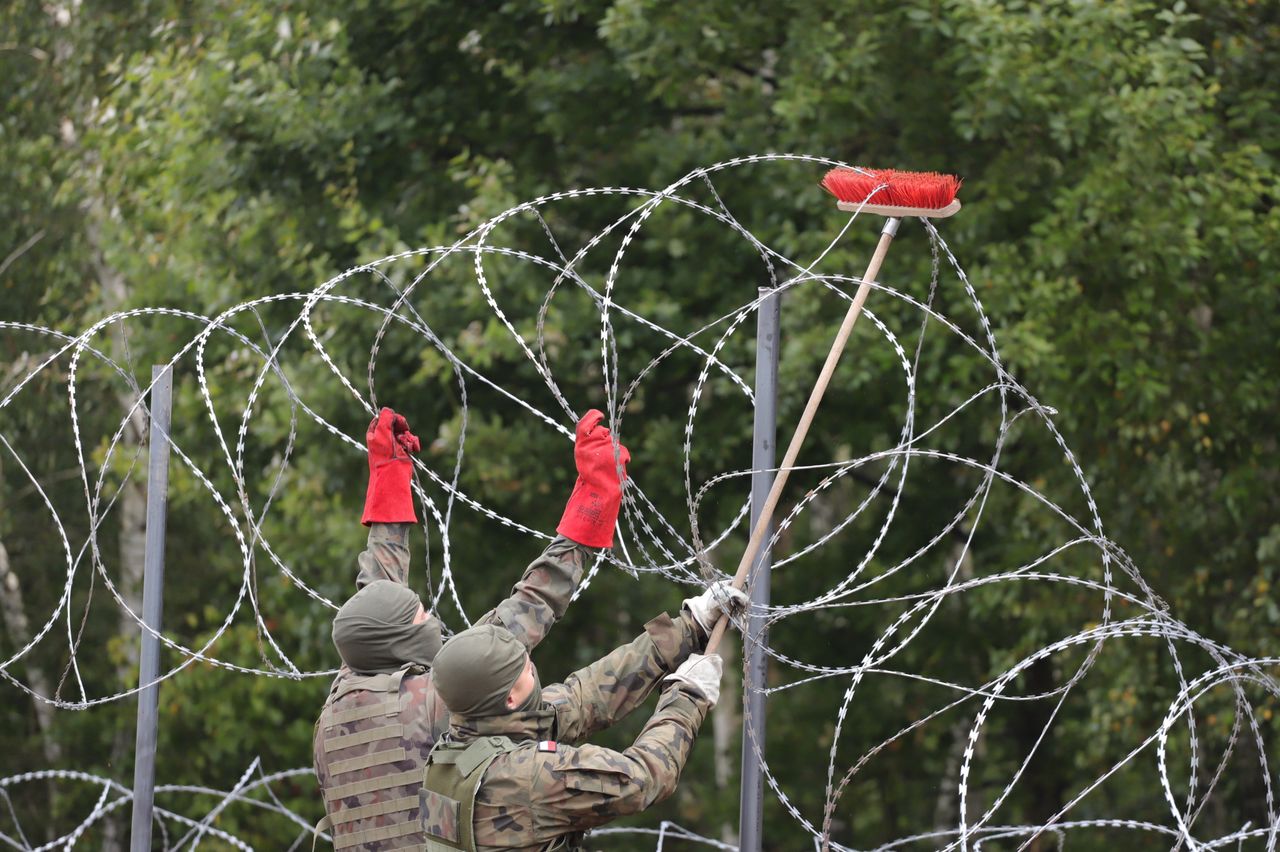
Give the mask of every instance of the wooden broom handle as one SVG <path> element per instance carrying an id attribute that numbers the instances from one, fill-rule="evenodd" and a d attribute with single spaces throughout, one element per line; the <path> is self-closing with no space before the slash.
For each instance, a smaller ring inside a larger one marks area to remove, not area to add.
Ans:
<path id="1" fill-rule="evenodd" d="M 769 492 L 733 579 L 733 588 L 741 589 L 763 541 L 774 511 L 812 422 L 864 303 L 895 234 L 899 220 L 891 217 L 886 224 L 878 244 L 819 375 Z M 722 613 L 711 633 L 704 654 L 715 653 L 728 625 L 728 617 Z"/>

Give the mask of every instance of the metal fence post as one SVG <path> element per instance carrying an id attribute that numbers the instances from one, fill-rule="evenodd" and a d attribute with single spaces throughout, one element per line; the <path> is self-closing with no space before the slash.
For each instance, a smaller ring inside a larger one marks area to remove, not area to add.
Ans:
<path id="1" fill-rule="evenodd" d="M 153 683 L 159 675 L 159 641 L 156 634 L 160 631 L 162 616 L 170 425 L 171 417 L 172 369 L 166 366 L 153 366 L 150 405 L 150 429 L 142 619 L 151 632 L 144 630 L 141 637 L 139 684 L 143 686 L 138 695 L 131 839 L 131 852 L 150 852 L 154 801 L 154 772 L 157 735 L 158 684 Z"/>
<path id="2" fill-rule="evenodd" d="M 745 662 L 743 691 L 744 719 L 740 805 L 740 852 L 759 852 L 762 843 L 763 775 L 756 749 L 763 755 L 765 736 L 765 696 L 760 690 L 766 686 L 768 658 L 764 652 L 766 619 L 761 610 L 770 602 L 770 579 L 771 555 L 768 547 L 762 546 L 751 569 L 749 588 L 754 614 L 749 617 L 743 645 Z M 751 529 L 754 529 L 773 482 L 776 446 L 776 406 L 780 324 L 780 295 L 769 288 L 760 288 L 761 301 L 757 319 L 755 398 L 753 433 Z M 766 535 L 772 536 L 773 529 L 771 525 Z"/>

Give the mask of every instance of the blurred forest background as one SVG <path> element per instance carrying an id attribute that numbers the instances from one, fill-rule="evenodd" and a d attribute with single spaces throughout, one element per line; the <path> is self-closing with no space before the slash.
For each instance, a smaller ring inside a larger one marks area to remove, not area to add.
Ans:
<path id="1" fill-rule="evenodd" d="M 962 174 L 964 211 L 940 228 L 979 291 L 1010 371 L 1047 405 L 1090 480 L 1108 535 L 1129 553 L 1175 616 L 1198 632 L 1254 657 L 1275 653 L 1280 522 L 1277 367 L 1280 363 L 1280 178 L 1280 5 L 1278 1 L 778 0 L 772 3 L 549 0 L 479 4 L 441 0 L 239 0 L 235 2 L 8 0 L 0 16 L 0 317 L 77 334 L 113 311 L 156 304 L 211 315 L 252 297 L 311 289 L 347 267 L 413 247 L 447 243 L 514 203 L 565 187 L 664 187 L 694 167 L 753 152 L 798 151 L 867 165 Z M 63 547 L 43 500 L 15 459 L 28 465 L 80 543 L 88 530 L 73 440 L 64 361 L 0 414 L 0 431 L 15 450 L 0 457 L 1 658 L 8 659 L 52 613 L 66 577 Z M 195 664 L 162 686 L 158 782 L 229 789 L 256 756 L 270 772 L 310 764 L 310 736 L 328 681 L 253 677 Z M 1166 644 L 1153 639 L 1108 643 L 992 824 L 1040 823 L 1156 728 L 1177 688 Z M 991 586 L 948 602 L 895 667 L 977 686 L 1037 648 L 1101 619 L 1099 593 L 1030 583 Z M 332 600 L 347 595 L 362 538 L 363 456 L 305 421 L 263 531 L 280 557 Z M 687 212 L 663 210 L 628 257 L 622 282 L 629 307 L 687 331 L 747 300 L 766 279 L 756 254 L 725 229 Z M 856 775 L 835 816 L 834 839 L 863 848 L 955 823 L 959 756 L 977 708 L 972 701 L 887 749 Z M 573 481 L 570 444 L 548 427 L 479 390 L 472 408 L 462 488 L 502 513 L 549 532 Z M 174 460 L 164 628 L 179 641 L 199 645 L 217 630 L 243 580 L 241 554 L 209 496 Z M 75 768 L 132 783 L 133 701 L 59 712 L 6 683 L 0 707 L 0 776 L 47 768 Z M 846 458 L 895 443 L 903 412 L 901 372 L 867 325 L 858 329 L 804 458 Z M 737 217 L 789 257 L 815 257 L 844 218 L 815 185 L 823 169 L 792 164 L 738 170 L 720 189 Z M 688 588 L 610 569 L 575 606 L 538 656 L 546 682 L 627 639 L 659 609 L 675 607 Z M 463 358 L 555 414 L 531 369 L 481 299 L 466 259 L 441 270 L 413 303 Z M 406 411 L 437 471 L 451 470 L 461 420 L 457 386 L 447 362 L 413 335 L 393 329 L 377 362 L 378 401 Z M 845 682 L 826 681 L 771 699 L 767 750 L 773 770 L 805 817 L 821 823 L 828 751 Z M 624 432 L 638 482 L 669 518 L 684 515 L 681 433 L 698 362 L 690 357 L 647 384 L 628 411 Z M 668 820 L 731 840 L 737 824 L 737 691 L 732 682 L 676 796 L 632 825 Z M 964 568 L 976 575 L 1026 564 L 1073 534 L 1024 493 L 994 489 Z M 472 616 L 499 597 L 541 545 L 461 508 L 452 525 L 452 556 Z M 78 620 L 92 601 L 77 661 L 89 695 L 111 694 L 135 683 L 137 630 L 82 566 L 70 613 Z M 102 565 L 127 600 L 139 601 L 144 477 L 129 470 L 146 431 L 138 417 L 108 472 L 104 497 L 118 501 L 99 534 Z M 816 287 L 784 300 L 780 432 L 789 435 L 843 309 Z M 1001 702 L 984 730 L 970 781 L 970 819 L 1000 793 L 1036 740 L 1052 702 Z M 336 666 L 327 610 L 299 593 L 259 554 L 256 588 L 272 634 L 306 670 Z M 918 462 L 882 558 L 900 562 L 952 515 L 978 482 L 977 472 Z M 779 651 L 824 664 L 856 662 L 899 610 L 828 609 L 774 631 Z M 587 299 L 569 295 L 547 320 L 556 376 L 577 409 L 602 405 L 597 316 Z M 940 700 L 940 688 L 889 678 L 859 697 L 841 734 L 838 771 Z M 715 379 L 694 433 L 692 481 L 750 464 L 750 405 Z M 1206 838 L 1269 821 L 1257 750 L 1245 737 L 1195 827 Z M 989 365 L 940 335 L 921 359 L 919 421 L 929 423 L 990 380 Z M 1150 749 L 1069 813 L 1171 822 Z M 175 316 L 102 329 L 94 344 L 145 379 L 200 327 Z M 87 357 L 76 390 L 87 461 L 99 464 L 134 390 Z M 1015 430 L 1000 465 L 1083 519 L 1086 508 L 1052 439 Z M 842 578 L 878 527 L 883 511 L 775 580 L 775 600 L 802 601 Z M 99 793 L 88 785 L 28 783 L 9 790 L 24 827 L 55 836 L 81 820 Z M 175 398 L 175 438 L 225 494 L 235 493 L 187 364 Z M 254 419 L 246 467 L 259 506 L 290 434 L 289 399 L 270 383 Z M 231 434 L 260 362 L 225 339 L 210 346 L 208 384 Z M 308 405 L 359 438 L 368 418 L 314 356 L 289 368 Z M 359 383 L 377 322 L 370 314 L 322 307 L 330 354 Z M 66 640 L 52 638 L 7 672 L 39 693 L 79 698 Z M 856 506 L 880 471 L 842 480 L 789 530 L 781 549 L 792 553 Z M 529 340 L 550 277 L 495 260 L 489 274 Z M 1232 695 L 1220 689 L 1196 707 L 1202 790 L 1238 718 Z M 882 278 L 923 298 L 930 252 L 917 224 L 906 223 Z M 260 849 L 287 848 L 299 829 L 281 818 L 236 805 L 215 822 Z M 0 330 L 0 395 L 58 346 L 46 335 Z M 987 459 L 999 410 L 986 405 L 937 437 L 935 447 Z M 586 239 L 629 205 L 616 199 L 557 210 L 556 233 Z M 257 666 L 272 655 L 247 614 L 212 649 L 219 659 Z M 1013 692 L 1046 692 L 1075 672 L 1084 650 L 1036 663 Z M 1075 849 L 1167 848 L 1168 838 L 1093 829 L 1072 836 Z M 264 346 L 298 313 L 298 304 L 267 305 L 236 326 Z M 952 546 L 874 592 L 907 594 L 939 583 Z M 870 223 L 845 240 L 825 265 L 859 275 L 877 233 Z M 769 849 L 809 848 L 774 796 L 766 795 Z M 129 809 L 119 808 L 81 838 L 85 848 L 122 849 Z M 282 801 L 312 821 L 322 814 L 313 782 L 277 786 Z M 625 381 L 657 350 L 620 330 Z M 1185 792 L 1190 743 L 1183 726 L 1169 745 L 1173 779 Z M 1101 579 L 1097 555 L 1069 552 L 1048 567 Z M 700 519 L 709 529 L 730 519 L 742 496 L 725 490 Z M 158 803 L 199 815 L 218 799 L 173 793 Z M 884 320 L 907 334 L 919 317 L 884 298 Z M 1267 746 L 1276 746 L 1280 721 L 1259 689 Z M 750 374 L 749 330 L 724 356 Z M 944 286 L 939 307 L 963 315 L 965 293 Z M 527 219 L 507 236 L 533 244 L 541 231 Z M 618 838 L 610 848 L 651 848 L 653 839 Z M 797 476 L 792 500 L 817 480 Z M 634 724 L 601 741 L 624 744 Z"/>

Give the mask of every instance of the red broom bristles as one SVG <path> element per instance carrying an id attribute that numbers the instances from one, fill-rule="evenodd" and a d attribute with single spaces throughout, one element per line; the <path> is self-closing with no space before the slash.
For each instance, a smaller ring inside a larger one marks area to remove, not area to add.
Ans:
<path id="1" fill-rule="evenodd" d="M 833 168 L 824 176 L 821 185 L 841 202 L 859 204 L 865 201 L 869 204 L 876 205 L 931 209 L 943 209 L 954 200 L 962 182 L 959 177 L 932 172 L 907 172 L 890 169 L 863 169 L 866 175 L 848 168 Z"/>

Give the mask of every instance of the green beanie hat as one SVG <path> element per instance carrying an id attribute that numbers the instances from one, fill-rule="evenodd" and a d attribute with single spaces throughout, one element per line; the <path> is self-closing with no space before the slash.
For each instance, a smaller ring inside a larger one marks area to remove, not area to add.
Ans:
<path id="1" fill-rule="evenodd" d="M 433 668 L 433 682 L 438 693 L 451 712 L 462 716 L 481 717 L 500 715 L 510 712 L 505 701 L 523 670 L 528 656 L 525 647 L 505 628 L 493 625 L 482 625 L 460 632 L 446 642 L 436 657 Z"/>
<path id="2" fill-rule="evenodd" d="M 431 664 L 441 646 L 440 624 L 434 617 L 422 623 L 413 624 L 422 603 L 417 595 L 404 585 L 388 580 L 379 580 L 369 584 L 352 596 L 339 610 L 334 620 L 332 631 L 333 641 L 344 662 L 357 674 L 368 675 L 395 671 L 409 662 L 426 667 Z"/>

